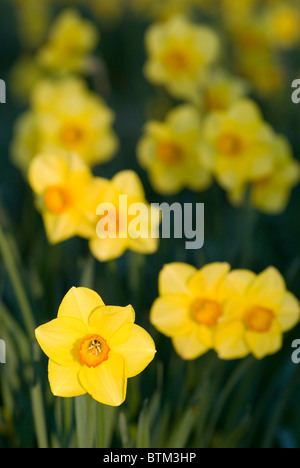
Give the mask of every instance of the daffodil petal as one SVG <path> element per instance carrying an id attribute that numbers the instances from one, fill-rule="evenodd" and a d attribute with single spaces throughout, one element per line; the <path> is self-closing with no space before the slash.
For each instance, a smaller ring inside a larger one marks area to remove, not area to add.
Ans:
<path id="1" fill-rule="evenodd" d="M 137 325 L 133 325 L 132 332 L 131 336 L 125 343 L 113 346 L 113 351 L 123 356 L 126 362 L 127 366 L 128 378 L 133 377 L 137 375 L 143 371 L 153 359 L 155 355 L 156 351 L 154 342 L 150 335 L 142 328 Z"/>
<path id="2" fill-rule="evenodd" d="M 95 237 L 89 242 L 90 249 L 95 258 L 102 262 L 108 261 L 114 259 L 121 257 L 127 249 L 127 239 L 112 238 L 108 238 L 102 239 Z"/>
<path id="3" fill-rule="evenodd" d="M 287 292 L 284 297 L 282 306 L 278 313 L 277 318 L 283 330 L 283 331 L 287 331 L 294 327 L 299 321 L 300 315 L 300 307 L 299 302 L 293 294 Z"/>
<path id="4" fill-rule="evenodd" d="M 252 272 L 247 270 L 234 270 L 227 275 L 221 288 L 222 292 L 225 297 L 230 297 L 232 294 L 240 296 L 244 295 L 247 289 L 255 279 L 256 275 Z"/>
<path id="5" fill-rule="evenodd" d="M 135 313 L 133 308 L 130 305 L 126 307 L 108 306 L 101 307 L 95 310 L 91 315 L 89 319 L 89 326 L 93 333 L 99 334 L 101 336 L 110 343 L 119 340 L 125 340 L 129 338 L 135 318 Z M 113 336 L 119 331 L 117 338 Z M 124 327 L 124 325 L 130 325 L 129 326 Z M 111 341 L 114 337 L 115 341 Z"/>
<path id="6" fill-rule="evenodd" d="M 126 396 L 127 382 L 126 364 L 124 358 L 120 355 L 110 351 L 108 360 L 103 362 L 95 368 L 90 368 L 86 366 L 82 366 L 79 375 L 79 380 L 84 389 L 96 400 L 104 404 L 111 406 L 120 406 L 124 401 Z"/>
<path id="7" fill-rule="evenodd" d="M 197 272 L 196 268 L 190 265 L 182 263 L 172 263 L 165 266 L 162 270 L 159 276 L 159 289 L 160 295 L 175 294 L 186 294 L 190 295 L 190 292 L 187 286 L 189 279 Z"/>
<path id="8" fill-rule="evenodd" d="M 44 154 L 33 159 L 29 169 L 29 175 L 28 175 L 30 184 L 36 193 L 41 194 L 50 186 L 60 185 L 65 178 L 68 171 L 66 161 L 60 156 L 56 156 L 52 154 Z"/>
<path id="9" fill-rule="evenodd" d="M 217 352 L 220 359 L 229 360 L 234 359 L 238 359 L 243 358 L 249 354 L 249 348 L 246 343 L 244 338 L 245 330 L 242 322 L 238 321 L 233 321 L 235 322 L 220 324 L 217 328 L 215 336 L 215 348 Z"/>
<path id="10" fill-rule="evenodd" d="M 278 271 L 274 267 L 270 267 L 260 274 L 249 288 L 247 295 L 253 301 L 259 302 L 263 305 L 266 304 L 269 308 L 276 309 L 281 305 L 283 297 L 285 293 L 286 289 L 284 281 L 282 277 Z"/>
<path id="11" fill-rule="evenodd" d="M 194 359 L 206 353 L 210 349 L 206 345 L 199 341 L 196 335 L 196 329 L 193 332 L 187 335 L 175 337 L 172 341 L 176 351 L 183 359 L 190 360 Z"/>
<path id="12" fill-rule="evenodd" d="M 214 263 L 208 265 L 204 267 L 198 272 L 193 276 L 189 282 L 188 286 L 191 292 L 196 296 L 201 296 L 205 292 L 210 292 L 214 290 L 219 284 L 223 280 L 230 269 L 230 265 L 227 263 Z"/>
<path id="13" fill-rule="evenodd" d="M 86 325 L 88 323 L 88 319 L 90 315 L 96 308 L 104 306 L 104 303 L 99 295 L 95 292 L 87 288 L 78 288 L 73 287 L 69 291 L 64 298 L 59 309 L 58 313 L 58 317 L 73 317 L 83 321 Z"/>
<path id="14" fill-rule="evenodd" d="M 52 393 L 56 396 L 65 397 L 73 397 L 82 395 L 86 393 L 85 389 L 82 386 L 79 381 L 78 374 L 79 376 L 80 365 L 74 365 L 69 367 L 63 366 L 57 364 L 51 360 L 49 360 L 48 369 L 48 375 L 51 389 Z"/>
<path id="15" fill-rule="evenodd" d="M 80 320 L 73 317 L 59 317 L 37 328 L 35 332 L 36 338 L 43 351 L 51 360 L 60 365 L 65 366 L 71 366 L 78 362 L 78 358 L 77 349 L 82 339 L 87 334 L 87 328 L 83 321 Z"/>
<path id="16" fill-rule="evenodd" d="M 193 328 L 193 323 L 189 315 L 189 306 L 190 302 L 185 295 L 176 295 L 168 295 L 158 298 L 153 305 L 150 314 L 150 321 L 159 331 L 167 336 L 171 337 L 189 334 Z"/>
<path id="17" fill-rule="evenodd" d="M 133 171 L 129 170 L 119 172 L 116 176 L 113 177 L 112 181 L 115 186 L 119 191 L 120 193 L 125 194 L 129 197 L 136 198 L 142 200 L 145 198 L 145 194 L 143 186 L 137 174 Z"/>
<path id="18" fill-rule="evenodd" d="M 253 354 L 257 359 L 261 359 L 268 355 L 276 353 L 282 346 L 282 340 L 283 340 L 281 328 L 278 322 L 274 320 L 272 327 L 269 332 L 265 333 L 259 333 L 251 331 L 246 331 L 245 336 L 246 341 L 250 349 Z"/>

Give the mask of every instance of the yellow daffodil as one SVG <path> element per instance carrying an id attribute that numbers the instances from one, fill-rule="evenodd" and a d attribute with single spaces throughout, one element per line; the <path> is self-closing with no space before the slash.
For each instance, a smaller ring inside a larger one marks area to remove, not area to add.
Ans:
<path id="1" fill-rule="evenodd" d="M 38 83 L 33 91 L 31 109 L 20 117 L 16 125 L 15 136 L 12 146 L 12 156 L 14 163 L 26 173 L 31 160 L 37 153 L 45 151 L 55 152 L 61 150 L 76 151 L 89 166 L 105 162 L 112 158 L 118 147 L 118 140 L 111 127 L 114 119 L 113 113 L 101 98 L 88 90 L 84 82 L 78 79 L 70 78 L 64 78 L 57 81 L 47 80 Z"/>
<path id="2" fill-rule="evenodd" d="M 137 152 L 139 162 L 148 172 L 150 179 L 152 185 L 157 192 L 168 195 L 177 193 L 184 188 L 188 188 L 198 191 L 207 189 L 212 181 L 211 174 L 203 165 L 201 158 L 202 132 L 201 130 L 202 124 L 199 112 L 196 108 L 191 105 L 182 105 L 172 110 L 167 116 L 165 122 L 151 121 L 145 127 L 144 135 L 141 139 L 138 145 Z"/>
<path id="3" fill-rule="evenodd" d="M 135 376 L 142 372 L 153 359 L 155 354 L 155 345 L 149 334 L 142 328 L 135 324 L 135 313 L 131 306 L 125 307 L 105 306 L 99 295 L 94 291 L 84 288 L 72 288 L 65 297 L 59 309 L 57 318 L 36 329 L 36 337 L 40 346 L 49 358 L 48 376 L 53 395 L 64 397 L 73 397 L 88 393 L 96 400 L 104 404 L 112 406 L 120 406 L 126 398 L 127 379 Z"/>
<path id="4" fill-rule="evenodd" d="M 265 123 L 258 107 L 253 101 L 247 99 L 243 99 L 233 104 L 229 110 L 224 112 L 217 112 L 209 115 L 205 123 L 204 134 L 207 145 L 206 150 L 207 161 L 214 161 L 213 165 L 217 181 L 225 190 L 229 192 L 231 200 L 237 203 L 241 201 L 248 183 L 256 181 L 268 176 L 272 172 L 274 163 L 273 150 L 274 133 L 268 124 Z"/>
<path id="5" fill-rule="evenodd" d="M 76 10 L 69 9 L 62 12 L 53 25 L 51 30 L 49 39 L 45 46 L 39 52 L 37 58 L 38 63 L 44 68 L 52 72 L 65 73 L 84 72 L 88 70 L 89 66 L 90 55 L 96 47 L 99 37 L 96 27 L 89 21 L 84 19 L 78 14 Z"/>
<path id="6" fill-rule="evenodd" d="M 215 337 L 215 346 L 220 358 L 225 359 L 232 359 L 241 358 L 251 353 L 258 359 L 277 352 L 282 346 L 283 333 L 291 329 L 298 323 L 300 315 L 300 309 L 298 300 L 286 288 L 284 280 L 276 268 L 270 267 L 258 276 L 251 272 L 242 270 L 233 271 L 227 275 L 222 286 L 224 295 L 229 298 L 224 308 L 224 314 L 218 326 Z"/>
<path id="7" fill-rule="evenodd" d="M 224 299 L 221 286 L 230 268 L 227 263 L 217 263 L 208 265 L 199 270 L 189 265 L 180 263 L 174 263 L 165 266 L 159 276 L 159 292 L 160 296 L 153 304 L 150 315 L 151 323 L 161 332 L 167 336 L 172 338 L 173 344 L 178 354 L 184 359 L 194 359 L 203 354 L 214 347 L 215 333 L 219 322 L 222 317 L 224 304 Z"/>
<path id="8" fill-rule="evenodd" d="M 93 234 L 90 240 L 90 249 L 94 256 L 100 261 L 106 261 L 120 257 L 128 249 L 137 252 L 147 254 L 152 254 L 158 249 L 158 245 L 160 216 L 157 208 L 151 206 L 146 202 L 144 190 L 141 181 L 135 172 L 131 171 L 122 171 L 113 177 L 112 181 L 106 181 L 106 184 L 100 186 L 97 199 L 98 206 L 94 210 L 97 215 L 97 221 L 95 222 Z"/>
<path id="9" fill-rule="evenodd" d="M 287 139 L 281 136 L 277 136 L 274 142 L 274 167 L 272 173 L 252 184 L 251 197 L 252 204 L 261 211 L 272 214 L 278 214 L 282 212 L 286 209 L 290 196 L 291 190 L 300 182 L 300 164 L 293 157 L 292 150 Z"/>
<path id="10" fill-rule="evenodd" d="M 90 170 L 76 153 L 60 153 L 54 154 L 48 153 L 44 153 L 35 157 L 32 162 L 29 169 L 29 182 L 35 194 L 37 207 L 42 214 L 48 239 L 51 244 L 55 244 L 77 235 L 87 238 L 93 233 L 92 217 L 92 210 L 95 204 L 95 198 L 98 194 L 99 188 L 102 184 L 102 179 L 93 177 Z"/>
<path id="11" fill-rule="evenodd" d="M 178 98 L 183 98 L 196 101 L 199 99 L 199 91 L 207 79 L 208 73 L 212 64 L 217 60 L 219 49 L 219 41 L 217 35 L 208 27 L 194 24 L 181 16 L 176 16 L 163 23 L 153 24 L 146 33 L 146 45 L 148 56 L 148 60 L 145 66 L 145 74 L 148 80 L 154 84 L 165 86 L 172 95 Z"/>
<path id="12" fill-rule="evenodd" d="M 266 9 L 264 16 L 264 25 L 269 39 L 272 44 L 281 48 L 286 49 L 296 46 L 300 40 L 300 12 L 299 5 L 286 2 L 287 1 L 282 1 Z"/>

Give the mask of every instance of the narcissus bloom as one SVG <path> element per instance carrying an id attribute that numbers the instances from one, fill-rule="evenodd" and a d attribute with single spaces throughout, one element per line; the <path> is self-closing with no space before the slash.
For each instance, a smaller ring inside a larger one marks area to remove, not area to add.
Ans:
<path id="1" fill-rule="evenodd" d="M 272 44 L 278 47 L 285 49 L 291 48 L 299 44 L 300 38 L 300 12 L 299 5 L 295 3 L 294 5 L 285 1 L 280 1 L 273 5 L 268 7 L 263 15 L 264 24 L 267 36 Z"/>
<path id="2" fill-rule="evenodd" d="M 94 178 L 90 170 L 76 153 L 63 152 L 54 154 L 46 153 L 41 154 L 35 157 L 32 162 L 29 169 L 29 182 L 35 194 L 37 207 L 42 214 L 47 235 L 49 242 L 53 244 L 63 241 L 77 235 L 84 237 L 89 237 L 92 231 L 91 218 L 92 212 L 99 189 L 102 184 L 102 179 L 98 178 Z"/>
<path id="3" fill-rule="evenodd" d="M 291 146 L 285 137 L 277 136 L 274 142 L 274 167 L 272 172 L 267 176 L 259 180 L 252 184 L 251 195 L 251 202 L 260 211 L 271 214 L 279 214 L 285 210 L 289 202 L 291 190 L 300 182 L 300 166 L 293 156 Z"/>
<path id="4" fill-rule="evenodd" d="M 217 36 L 214 31 L 207 27 L 194 24 L 190 22 L 182 16 L 175 16 L 166 22 L 161 24 L 155 24 L 150 27 L 146 34 L 146 46 L 148 54 L 148 60 L 145 66 L 145 74 L 148 80 L 157 85 L 163 85 L 174 97 L 190 99 L 194 101 L 198 100 L 199 91 L 207 79 L 207 75 L 212 64 L 216 61 L 219 51 L 219 41 Z"/>
<path id="5" fill-rule="evenodd" d="M 268 176 L 272 171 L 274 166 L 273 145 L 275 135 L 272 129 L 264 120 L 258 107 L 253 101 L 246 99 L 242 99 L 232 105 L 229 110 L 222 112 L 216 112 L 208 116 L 205 123 L 204 134 L 207 145 L 206 147 L 208 163 L 213 164 L 214 172 L 218 182 L 229 194 L 231 201 L 238 203 L 242 200 L 247 184 Z"/>
<path id="6" fill-rule="evenodd" d="M 57 80 L 44 80 L 38 83 L 34 89 L 31 101 L 31 109 L 22 116 L 16 125 L 15 138 L 12 147 L 12 156 L 15 164 L 26 172 L 32 159 L 38 152 L 64 150 L 77 152 L 88 165 L 93 165 L 105 162 L 112 158 L 118 147 L 118 140 L 112 128 L 114 115 L 101 98 L 87 89 L 86 85 L 82 80 L 68 77 Z"/>
<path id="7" fill-rule="evenodd" d="M 234 359 L 244 357 L 250 352 L 258 359 L 277 352 L 282 347 L 283 333 L 291 329 L 299 322 L 300 312 L 299 301 L 287 289 L 283 278 L 275 268 L 270 267 L 258 276 L 251 272 L 242 270 L 233 271 L 228 274 L 223 284 L 223 294 L 229 298 L 224 310 L 224 314 L 215 335 L 215 346 L 220 358 L 227 359 Z"/>
<path id="8" fill-rule="evenodd" d="M 214 347 L 215 333 L 219 322 L 222 317 L 224 304 L 224 299 L 221 287 L 224 280 L 230 269 L 228 263 L 215 263 L 206 266 L 199 271 L 192 266 L 180 263 L 174 263 L 165 266 L 159 276 L 159 292 L 160 296 L 153 304 L 150 315 L 151 323 L 161 332 L 167 336 L 172 338 L 173 344 L 178 354 L 184 359 L 194 359 L 203 354 Z"/>
<path id="9" fill-rule="evenodd" d="M 96 27 L 89 21 L 84 19 L 78 14 L 76 10 L 69 9 L 64 11 L 58 17 L 52 27 L 48 41 L 44 47 L 39 51 L 37 58 L 38 63 L 45 69 L 52 72 L 62 73 L 87 72 L 89 65 L 90 55 L 96 47 L 99 37 Z"/>
<path id="10" fill-rule="evenodd" d="M 147 254 L 152 254 L 158 249 L 159 241 L 159 232 L 160 216 L 157 208 L 148 204 L 145 198 L 145 194 L 143 186 L 137 174 L 133 171 L 122 171 L 115 175 L 112 180 L 100 185 L 97 199 L 98 203 L 94 211 L 97 215 L 95 221 L 93 235 L 90 240 L 90 249 L 94 256 L 100 261 L 106 261 L 120 257 L 128 249 L 137 252 Z"/>
<path id="11" fill-rule="evenodd" d="M 148 171 L 151 183 L 155 190 L 160 193 L 169 195 L 177 193 L 184 188 L 189 188 L 193 190 L 199 191 L 207 189 L 210 185 L 212 181 L 211 173 L 205 168 L 201 159 L 202 153 L 202 130 L 201 132 L 202 123 L 199 112 L 193 105 L 182 105 L 172 110 L 167 116 L 165 122 L 151 121 L 146 124 L 144 134 L 138 145 L 137 152 L 139 163 Z"/>
<path id="12" fill-rule="evenodd" d="M 126 398 L 127 379 L 135 376 L 142 372 L 153 359 L 156 351 L 153 340 L 145 330 L 134 323 L 136 314 L 131 306 L 123 307 L 105 306 L 99 295 L 94 291 L 84 288 L 72 288 L 65 297 L 59 309 L 57 318 L 37 328 L 35 333 L 37 340 L 42 349 L 49 358 L 48 376 L 53 395 L 64 397 L 73 397 L 88 393 L 96 400 L 104 404 L 112 406 L 120 406 Z"/>

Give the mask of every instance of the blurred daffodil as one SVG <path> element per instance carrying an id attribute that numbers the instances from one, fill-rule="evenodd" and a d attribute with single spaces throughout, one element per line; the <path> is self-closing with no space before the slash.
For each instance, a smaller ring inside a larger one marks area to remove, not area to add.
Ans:
<path id="1" fill-rule="evenodd" d="M 30 110 L 20 117 L 16 124 L 15 137 L 12 146 L 12 156 L 14 163 L 26 173 L 31 160 L 37 152 L 64 150 L 77 152 L 88 165 L 93 165 L 105 162 L 112 158 L 118 147 L 118 140 L 112 128 L 114 114 L 100 97 L 89 91 L 84 82 L 74 78 L 65 78 L 58 80 L 43 80 L 36 85 L 33 91 Z"/>
<path id="2" fill-rule="evenodd" d="M 155 345 L 149 334 L 142 328 L 135 324 L 135 313 L 131 306 L 123 307 L 106 306 L 98 294 L 90 289 L 82 288 L 72 288 L 65 297 L 59 309 L 57 318 L 36 329 L 36 337 L 40 346 L 49 358 L 48 377 L 53 395 L 64 397 L 73 397 L 88 393 L 96 400 L 104 404 L 112 406 L 120 406 L 126 398 L 127 384 L 127 379 L 135 376 L 142 372 L 153 359 L 155 354 Z"/>
<path id="3" fill-rule="evenodd" d="M 153 304 L 150 315 L 151 323 L 161 332 L 167 336 L 172 338 L 173 344 L 178 354 L 184 359 L 194 359 L 203 354 L 214 347 L 215 333 L 219 322 L 222 317 L 224 302 L 221 286 L 231 267 L 226 263 L 217 263 L 208 265 L 199 270 L 187 264 L 174 263 L 165 266 L 159 276 L 159 292 L 160 296 Z"/>
<path id="4" fill-rule="evenodd" d="M 300 312 L 299 302 L 294 295 L 287 291 L 284 280 L 279 272 L 275 268 L 270 267 L 258 276 L 249 271 L 237 270 L 228 274 L 223 284 L 223 294 L 230 299 L 224 308 L 224 314 L 216 332 L 216 349 L 220 357 L 224 359 L 232 359 L 241 358 L 251 353 L 258 359 L 277 352 L 282 347 L 283 333 L 291 329 L 299 322 Z"/>
<path id="5" fill-rule="evenodd" d="M 93 209 L 99 190 L 99 185 L 102 186 L 102 179 L 94 178 L 90 170 L 76 153 L 67 153 L 67 152 L 53 154 L 49 153 L 44 153 L 37 156 L 33 159 L 29 169 L 29 182 L 36 196 L 36 204 L 43 217 L 45 227 L 48 240 L 52 245 L 78 235 L 87 238 L 93 233 L 92 219 Z"/>
<path id="6" fill-rule="evenodd" d="M 291 48 L 299 44 L 300 38 L 300 13 L 299 4 L 285 1 L 280 1 L 271 6 L 267 7 L 264 16 L 264 25 L 269 39 L 272 44 L 280 48 L 286 49 Z"/>
<path id="7" fill-rule="evenodd" d="M 55 21 L 50 32 L 49 39 L 45 46 L 40 49 L 37 56 L 38 63 L 45 69 L 51 72 L 62 73 L 86 72 L 89 68 L 89 64 L 90 56 L 96 47 L 99 39 L 99 34 L 95 26 L 89 21 L 84 19 L 78 14 L 76 10 L 69 9 L 62 12 Z"/>
<path id="8" fill-rule="evenodd" d="M 195 190 L 204 190 L 208 188 L 212 181 L 211 175 L 210 171 L 204 168 L 201 158 L 202 130 L 201 131 L 202 123 L 199 111 L 191 105 L 182 105 L 170 111 L 166 118 L 165 122 L 152 121 L 148 122 L 145 128 L 144 134 L 138 145 L 137 152 L 139 162 L 148 172 L 152 185 L 157 192 L 168 195 L 177 193 L 184 188 L 189 188 Z"/>
<path id="9" fill-rule="evenodd" d="M 99 205 L 94 210 L 97 215 L 95 218 L 94 230 L 90 240 L 90 249 L 94 256 L 100 261 L 106 261 L 117 258 L 123 255 L 126 250 L 131 250 L 139 253 L 150 254 L 154 253 L 158 249 L 159 241 L 159 232 L 160 214 L 157 208 L 148 204 L 145 198 L 145 194 L 143 186 L 137 174 L 133 171 L 125 170 L 116 174 L 111 181 L 106 181 L 106 184 L 100 184 L 97 201 Z"/>
<path id="10" fill-rule="evenodd" d="M 264 121 L 261 113 L 258 107 L 253 101 L 246 99 L 242 99 L 233 104 L 230 109 L 224 112 L 216 112 L 208 116 L 205 123 L 204 134 L 207 143 L 206 154 L 208 163 L 214 161 L 213 165 L 216 178 L 219 184 L 229 193 L 231 201 L 237 203 L 241 201 L 249 182 L 254 182 L 270 175 L 273 169 L 274 165 L 273 151 L 274 133 L 270 126 Z"/>
<path id="11" fill-rule="evenodd" d="M 279 214 L 285 210 L 289 202 L 291 190 L 300 182 L 300 163 L 294 159 L 290 145 L 286 138 L 281 136 L 277 136 L 274 142 L 274 164 L 273 171 L 267 176 L 253 183 L 251 193 L 251 202 L 260 211 L 271 214 Z"/>
<path id="12" fill-rule="evenodd" d="M 199 96 L 199 91 L 207 79 L 211 65 L 215 63 L 219 53 L 219 41 L 218 37 L 213 30 L 206 26 L 198 25 L 192 23 L 188 20 L 181 16 L 176 16 L 163 23 L 158 23 L 151 26 L 146 33 L 146 46 L 148 55 L 148 59 L 145 68 L 145 74 L 148 80 L 154 84 L 165 86 L 172 95 L 178 98 L 183 98 L 198 102 Z"/>

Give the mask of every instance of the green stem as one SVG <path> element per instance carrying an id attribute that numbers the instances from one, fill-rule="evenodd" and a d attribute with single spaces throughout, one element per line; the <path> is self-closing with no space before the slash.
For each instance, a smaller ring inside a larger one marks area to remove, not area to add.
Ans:
<path id="1" fill-rule="evenodd" d="M 102 403 L 98 403 L 97 408 L 96 432 L 96 448 L 105 448 L 105 440 L 104 413 L 104 406 Z"/>
<path id="2" fill-rule="evenodd" d="M 34 340 L 35 321 L 34 319 L 30 304 L 28 299 L 20 277 L 18 265 L 13 253 L 10 243 L 0 224 L 0 251 L 9 277 L 14 290 L 17 301 L 21 311 L 25 327 L 28 335 L 33 342 Z"/>
<path id="3" fill-rule="evenodd" d="M 48 448 L 48 441 L 44 409 L 41 385 L 38 380 L 35 385 L 31 389 L 31 399 L 33 412 L 35 429 L 38 445 L 39 448 Z"/>
<path id="4" fill-rule="evenodd" d="M 85 395 L 75 397 L 75 410 L 76 424 L 76 428 L 78 448 L 88 448 L 87 445 L 87 404 L 86 395 Z"/>

